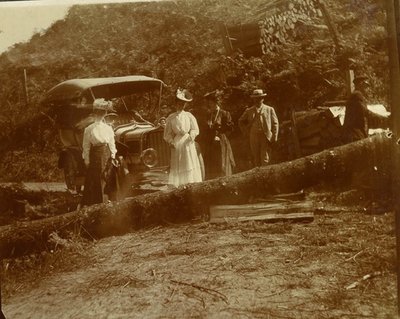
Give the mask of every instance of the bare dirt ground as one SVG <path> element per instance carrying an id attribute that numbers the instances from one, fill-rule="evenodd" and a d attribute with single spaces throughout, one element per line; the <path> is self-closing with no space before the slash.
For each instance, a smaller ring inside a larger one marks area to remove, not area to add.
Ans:
<path id="1" fill-rule="evenodd" d="M 212 224 L 200 222 L 151 228 L 116 237 L 106 238 L 91 243 L 77 239 L 65 241 L 58 239 L 64 248 L 15 260 L 4 260 L 3 265 L 3 308 L 6 318 L 296 318 L 396 318 L 395 234 L 393 212 L 375 214 L 359 207 L 340 207 L 335 211 L 316 214 L 314 223 L 267 223 L 259 222 Z"/>

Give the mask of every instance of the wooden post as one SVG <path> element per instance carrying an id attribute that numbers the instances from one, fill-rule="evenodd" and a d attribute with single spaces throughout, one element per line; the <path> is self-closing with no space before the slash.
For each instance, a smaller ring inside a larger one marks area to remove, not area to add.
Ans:
<path id="1" fill-rule="evenodd" d="M 228 30 L 225 24 L 223 23 L 220 24 L 220 29 L 221 35 L 223 39 L 224 46 L 228 56 L 230 54 L 233 52 L 233 47 L 230 38 Z"/>
<path id="2" fill-rule="evenodd" d="M 295 115 L 295 109 L 292 107 L 291 106 L 290 113 L 290 118 L 292 131 L 292 135 L 294 148 L 294 152 L 295 158 L 297 158 L 301 157 L 302 154 L 301 151 L 300 143 L 298 135 L 297 125 Z"/>
<path id="3" fill-rule="evenodd" d="M 396 242 L 397 264 L 397 297 L 398 313 L 400 317 L 400 196 L 398 196 L 400 184 L 400 146 L 397 142 L 400 137 L 400 60 L 399 62 L 400 55 L 399 51 L 400 39 L 400 15 L 399 0 L 386 0 L 387 21 L 388 41 L 389 62 L 390 80 L 390 101 L 392 121 L 392 129 L 394 138 L 392 138 L 392 152 L 391 156 L 393 163 L 392 189 L 393 193 L 392 195 L 394 203 L 395 222 L 396 226 Z"/>
<path id="4" fill-rule="evenodd" d="M 336 49 L 339 51 L 341 50 L 341 45 L 337 29 L 336 29 L 335 25 L 332 21 L 331 17 L 327 8 L 323 0 L 319 0 L 317 3 L 320 8 L 331 35 L 335 44 Z M 353 70 L 347 69 L 345 70 L 346 74 L 346 89 L 349 95 L 350 94 L 354 91 L 354 83 L 353 85 L 354 74 Z"/>
<path id="5" fill-rule="evenodd" d="M 156 115 L 157 120 L 161 119 L 160 118 L 161 112 L 161 106 L 163 90 L 163 83 L 160 83 L 159 96 L 158 101 L 158 105 Z"/>
<path id="6" fill-rule="evenodd" d="M 29 102 L 28 94 L 27 83 L 27 73 L 25 67 L 23 73 L 24 73 L 23 82 L 24 91 L 25 105 L 27 106 Z"/>
<path id="7" fill-rule="evenodd" d="M 324 0 L 319 0 L 318 3 L 319 6 L 324 17 L 325 21 L 327 25 L 336 47 L 338 49 L 340 49 L 340 42 L 337 30 L 332 20 L 328 10 L 325 5 L 323 1 Z"/>
<path id="8" fill-rule="evenodd" d="M 1 266 L 0 271 L 0 319 L 5 319 L 5 317 L 2 310 L 2 304 L 1 287 L 2 281 L 3 265 L 3 261 L 1 258 L 0 263 L 0 268 Z"/>
<path id="9" fill-rule="evenodd" d="M 354 71 L 350 69 L 349 69 L 347 70 L 346 71 L 346 90 L 348 95 L 350 95 L 354 90 L 354 82 L 353 84 L 354 76 Z"/>

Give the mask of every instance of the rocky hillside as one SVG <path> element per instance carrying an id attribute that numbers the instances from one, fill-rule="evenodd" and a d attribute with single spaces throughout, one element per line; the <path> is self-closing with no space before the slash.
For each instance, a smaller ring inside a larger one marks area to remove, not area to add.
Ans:
<path id="1" fill-rule="evenodd" d="M 35 34 L 28 43 L 18 44 L 0 56 L 0 100 L 1 150 L 0 169 L 3 180 L 46 180 L 60 177 L 56 167 L 56 154 L 57 144 L 51 119 L 39 103 L 46 91 L 59 82 L 70 78 L 116 76 L 132 74 L 144 74 L 160 78 L 170 86 L 165 95 L 164 103 L 170 106 L 173 102 L 173 93 L 177 86 L 187 87 L 194 92 L 197 107 L 204 103 L 202 97 L 205 92 L 217 88 L 224 88 L 226 94 L 225 103 L 236 118 L 247 104 L 247 92 L 255 86 L 261 86 L 269 91 L 269 102 L 274 105 L 282 117 L 289 106 L 303 111 L 319 105 L 326 100 L 344 98 L 344 68 L 349 65 L 369 76 L 373 85 L 371 97 L 376 102 L 386 102 L 387 63 L 384 0 L 326 0 L 326 5 L 340 36 L 341 48 L 336 48 L 322 16 L 297 23 L 294 29 L 289 33 L 285 43 L 262 57 L 246 57 L 238 53 L 226 57 L 219 29 L 220 24 L 233 25 L 256 22 L 273 13 L 274 6 L 265 9 L 265 0 L 180 0 L 148 3 L 137 3 L 73 6 L 64 20 L 59 21 L 43 32 Z M 25 104 L 22 80 L 24 68 L 27 72 L 29 103 Z M 272 4 L 278 1 L 268 1 Z"/>

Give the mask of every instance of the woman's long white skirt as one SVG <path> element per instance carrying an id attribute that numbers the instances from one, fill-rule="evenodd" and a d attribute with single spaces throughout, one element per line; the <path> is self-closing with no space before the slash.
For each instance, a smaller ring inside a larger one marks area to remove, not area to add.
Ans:
<path id="1" fill-rule="evenodd" d="M 188 134 L 181 136 L 175 136 L 174 141 L 174 145 L 175 147 L 171 149 L 171 158 L 169 178 L 169 183 L 175 186 L 178 186 L 184 184 L 202 181 L 202 175 L 201 171 L 200 164 L 194 141 L 193 142 Z"/>

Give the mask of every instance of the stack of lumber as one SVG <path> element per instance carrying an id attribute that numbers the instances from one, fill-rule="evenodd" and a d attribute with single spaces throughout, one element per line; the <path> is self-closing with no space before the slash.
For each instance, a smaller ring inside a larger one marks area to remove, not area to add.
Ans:
<path id="1" fill-rule="evenodd" d="M 338 117 L 333 115 L 329 108 L 324 108 L 302 112 L 295 112 L 296 132 L 293 132 L 294 128 L 290 121 L 285 121 L 281 124 L 279 140 L 275 149 L 277 161 L 283 161 L 292 159 L 296 157 L 294 149 L 295 139 L 296 137 L 299 141 L 301 156 L 309 155 L 333 147 L 337 146 L 342 144 L 342 132 L 343 128 Z"/>
<path id="2" fill-rule="evenodd" d="M 307 155 L 315 153 L 325 149 L 340 145 L 342 136 L 342 126 L 338 117 L 334 117 L 328 108 L 323 110 L 316 110 L 309 113 L 311 114 L 304 115 L 296 118 L 297 132 L 301 149 L 302 155 Z"/>

